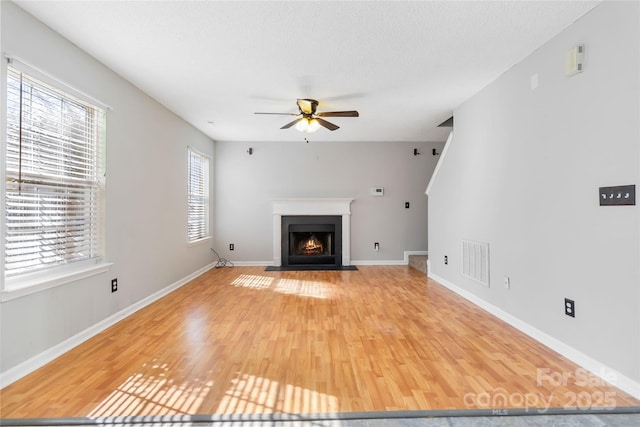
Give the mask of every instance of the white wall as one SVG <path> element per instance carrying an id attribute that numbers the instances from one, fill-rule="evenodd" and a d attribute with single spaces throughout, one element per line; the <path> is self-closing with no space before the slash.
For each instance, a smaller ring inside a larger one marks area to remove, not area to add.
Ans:
<path id="1" fill-rule="evenodd" d="M 1 52 L 14 56 L 111 106 L 107 119 L 106 238 L 106 260 L 113 263 L 109 272 L 0 304 L 0 371 L 5 372 L 113 315 L 190 275 L 213 261 L 209 243 L 187 248 L 186 233 L 187 145 L 213 156 L 214 146 L 212 141 L 159 104 L 10 2 L 1 1 Z M 119 292 L 110 293 L 110 279 L 118 277 Z"/>
<path id="2" fill-rule="evenodd" d="M 216 234 L 217 249 L 221 256 L 236 262 L 272 264 L 273 258 L 273 220 L 271 200 L 275 198 L 334 197 L 351 197 L 355 199 L 351 205 L 351 263 L 375 262 L 380 263 L 398 263 L 403 261 L 405 251 L 427 251 L 427 202 L 424 190 L 439 157 L 432 156 L 432 148 L 442 149 L 444 143 L 366 142 L 352 143 L 330 142 L 304 142 L 301 133 L 300 142 L 256 143 L 216 142 L 215 188 L 216 198 Z M 369 189 L 378 186 L 384 187 L 384 197 L 370 197 Z M 374 251 L 374 242 L 380 242 L 380 252 Z M 236 245 L 232 253 L 228 249 L 230 242 Z M 413 148 L 418 148 L 420 155 L 414 157 Z M 253 147 L 253 156 L 246 153 L 249 147 Z M 410 202 L 410 209 L 403 207 L 406 201 Z M 322 128 L 314 137 L 321 138 Z M 298 132 L 292 129 L 287 132 Z"/>
<path id="3" fill-rule="evenodd" d="M 429 247 L 432 273 L 536 329 L 626 377 L 628 384 L 640 384 L 640 217 L 637 206 L 599 207 L 598 187 L 640 183 L 640 45 L 639 4 L 635 2 L 605 2 L 455 110 L 455 135 L 429 193 Z M 491 287 L 487 288 L 461 275 L 462 238 L 490 243 Z M 585 72 L 568 79 L 564 74 L 564 54 L 575 44 L 585 44 Z M 564 314 L 564 297 L 576 300 L 576 318 Z M 539 76 L 539 88 L 531 90 L 531 76 Z M 511 289 L 507 290 L 502 283 L 504 275 L 511 277 Z M 449 265 L 444 265 L 443 256 L 449 256 Z M 634 391 L 640 396 L 640 386 Z"/>

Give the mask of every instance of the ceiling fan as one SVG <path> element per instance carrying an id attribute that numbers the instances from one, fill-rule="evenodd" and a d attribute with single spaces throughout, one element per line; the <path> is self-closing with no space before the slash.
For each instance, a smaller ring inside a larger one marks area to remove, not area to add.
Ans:
<path id="1" fill-rule="evenodd" d="M 332 131 L 338 130 L 338 126 L 323 119 L 322 117 L 359 117 L 359 113 L 353 110 L 349 111 L 317 112 L 318 101 L 313 99 L 297 99 L 297 103 L 299 114 L 289 113 L 279 113 L 257 112 L 255 114 L 287 115 L 294 116 L 302 116 L 281 127 L 281 129 L 287 129 L 293 126 L 300 131 L 308 133 L 314 132 L 322 126 Z"/>

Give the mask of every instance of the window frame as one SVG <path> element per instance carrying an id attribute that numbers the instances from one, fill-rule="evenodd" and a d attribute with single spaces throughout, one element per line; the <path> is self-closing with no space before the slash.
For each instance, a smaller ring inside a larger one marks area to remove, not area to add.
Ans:
<path id="1" fill-rule="evenodd" d="M 187 246 L 190 247 L 212 240 L 210 218 L 210 180 L 211 156 L 203 153 L 198 150 L 191 147 L 187 147 L 187 227 Z M 198 209 L 202 211 L 202 216 L 199 221 L 203 224 L 203 231 L 192 237 L 191 233 L 192 213 L 192 197 L 202 197 L 202 206 Z M 206 166 L 200 168 L 202 177 L 199 187 L 201 191 L 197 195 L 192 195 L 192 156 L 198 159 Z"/>
<path id="2" fill-rule="evenodd" d="M 1 69 L 2 105 L 1 114 L 3 118 L 0 133 L 4 142 L 0 157 L 0 172 L 2 196 L 2 207 L 0 211 L 0 247 L 2 251 L 2 259 L 0 263 L 0 302 L 17 298 L 53 287 L 62 285 L 107 271 L 112 264 L 104 261 L 105 235 L 104 229 L 105 217 L 105 183 L 106 115 L 110 107 L 39 70 L 13 58 L 3 57 Z M 102 126 L 98 130 L 98 147 L 91 160 L 97 163 L 97 186 L 94 182 L 95 191 L 91 193 L 99 199 L 95 203 L 97 214 L 92 220 L 93 227 L 97 228 L 96 251 L 91 256 L 84 259 L 70 261 L 66 258 L 50 266 L 22 272 L 8 276 L 6 271 L 7 227 L 7 179 L 10 175 L 8 171 L 9 164 L 7 156 L 9 132 L 8 128 L 9 74 L 9 66 L 15 72 L 21 73 L 37 83 L 53 89 L 59 95 L 74 102 L 79 102 L 99 111 Z"/>

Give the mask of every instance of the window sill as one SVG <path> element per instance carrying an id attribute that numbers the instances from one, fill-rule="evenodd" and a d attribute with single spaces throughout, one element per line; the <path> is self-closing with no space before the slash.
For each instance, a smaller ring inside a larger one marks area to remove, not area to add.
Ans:
<path id="1" fill-rule="evenodd" d="M 52 288 L 63 285 L 108 271 L 112 263 L 103 262 L 98 264 L 93 264 L 68 271 L 55 273 L 49 276 L 36 278 L 28 280 L 22 280 L 16 283 L 11 287 L 0 292 L 0 302 L 5 302 Z M 5 280 L 5 288 L 8 286 Z"/>
<path id="2" fill-rule="evenodd" d="M 212 237 L 210 236 L 189 242 L 187 242 L 187 247 L 197 246 L 198 245 L 208 242 L 212 240 Z"/>

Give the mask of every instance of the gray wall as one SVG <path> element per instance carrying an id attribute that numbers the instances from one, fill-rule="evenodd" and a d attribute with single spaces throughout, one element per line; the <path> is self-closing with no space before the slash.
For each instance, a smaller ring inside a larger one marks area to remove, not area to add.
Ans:
<path id="1" fill-rule="evenodd" d="M 640 129 L 639 4 L 635 2 L 605 2 L 455 110 L 455 135 L 429 193 L 429 250 L 433 273 L 636 382 L 640 383 L 640 218 L 637 207 L 599 207 L 598 186 L 640 184 Z M 491 280 L 489 289 L 461 275 L 462 238 L 489 243 Z M 585 72 L 568 79 L 564 74 L 564 57 L 568 49 L 581 42 L 586 46 Z M 576 300 L 576 318 L 564 315 L 564 297 Z M 538 73 L 539 88 L 531 90 L 531 76 Z M 507 290 L 502 283 L 504 275 L 511 277 L 511 289 Z M 449 266 L 443 263 L 443 255 L 449 255 Z"/>
<path id="2" fill-rule="evenodd" d="M 240 263 L 271 263 L 273 259 L 273 221 L 271 200 L 275 198 L 336 197 L 351 197 L 355 199 L 351 206 L 351 258 L 353 263 L 397 263 L 403 260 L 405 251 L 427 251 L 427 201 L 424 190 L 439 157 L 432 156 L 432 148 L 442 149 L 444 143 L 366 142 L 353 143 L 327 142 L 314 142 L 326 130 L 322 129 L 305 144 L 302 133 L 299 142 L 264 143 L 216 142 L 215 180 L 216 184 L 215 231 L 217 249 L 221 256 Z M 384 186 L 384 197 L 372 197 L 369 193 L 370 187 Z M 374 242 L 380 242 L 380 252 L 374 252 Z M 228 251 L 229 243 L 235 243 L 235 252 Z M 420 155 L 413 156 L 414 147 L 419 149 Z M 249 147 L 253 147 L 253 156 L 246 153 Z M 410 202 L 410 208 L 405 210 L 404 201 Z M 298 132 L 292 129 L 287 132 Z"/>
<path id="3" fill-rule="evenodd" d="M 5 371 L 187 276 L 214 261 L 208 244 L 188 247 L 186 243 L 186 186 L 187 145 L 213 156 L 214 145 L 212 141 L 159 104 L 10 2 L 1 1 L 1 50 L 55 77 L 111 106 L 107 119 L 106 238 L 106 260 L 113 263 L 109 272 L 9 301 L 0 304 L 0 371 Z M 119 278 L 119 292 L 111 294 L 110 279 L 114 277 Z"/>

